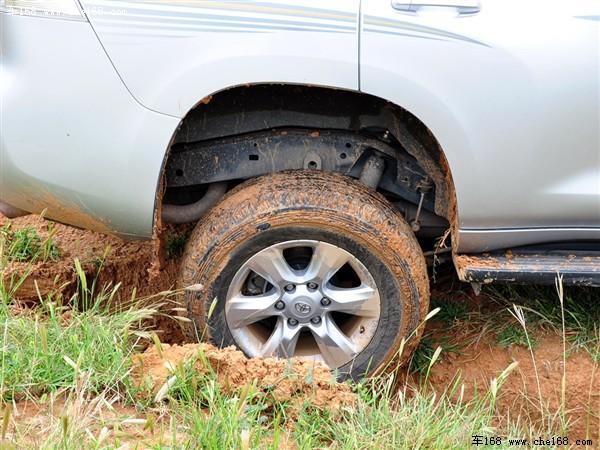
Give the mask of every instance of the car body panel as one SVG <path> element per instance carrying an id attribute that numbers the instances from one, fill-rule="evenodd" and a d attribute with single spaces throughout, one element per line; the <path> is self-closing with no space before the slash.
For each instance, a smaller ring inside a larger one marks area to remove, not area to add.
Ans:
<path id="1" fill-rule="evenodd" d="M 287 83 L 324 86 L 366 92 L 403 107 L 422 120 L 439 142 L 450 165 L 458 198 L 459 252 L 473 252 L 536 243 L 600 238 L 600 56 L 599 45 L 600 3 L 596 0 L 575 0 L 565 3 L 549 0 L 483 0 L 480 13 L 460 16 L 444 7 L 413 13 L 393 10 L 390 0 L 314 1 L 302 0 L 272 3 L 253 1 L 150 0 L 140 1 L 82 0 L 90 23 L 1 15 L 2 99 L 0 149 L 0 199 L 34 213 L 47 209 L 47 216 L 67 223 L 131 237 L 151 237 L 162 163 L 181 118 L 200 101 L 208 102 L 214 93 L 236 86 L 257 83 Z"/>
<path id="2" fill-rule="evenodd" d="M 93 26 L 127 86 L 138 100 L 150 109 L 181 118 L 202 99 L 228 87 L 256 83 L 289 83 L 308 84 L 358 90 L 358 0 L 331 0 L 319 2 L 298 0 L 284 2 L 167 0 L 154 1 L 82 0 Z"/>
<path id="3" fill-rule="evenodd" d="M 418 13 L 394 10 L 389 0 L 370 0 L 362 2 L 361 46 L 361 90 L 391 101 L 409 110 L 426 124 L 440 143 L 451 169 L 456 190 L 460 233 L 459 250 L 472 252 L 558 239 L 567 241 L 597 236 L 600 223 L 600 73 L 599 30 L 600 2 L 585 0 L 563 2 L 548 0 L 482 0 L 480 13 L 460 15 L 455 8 L 425 8 Z M 549 233 L 547 229 L 557 229 L 559 233 Z M 531 229 L 546 229 L 538 234 Z"/>
<path id="4" fill-rule="evenodd" d="M 1 69 L 0 154 L 0 199 L 28 211 L 38 213 L 45 211 L 46 217 L 78 226 L 132 238 L 147 238 L 152 235 L 153 217 L 157 184 L 165 152 L 180 120 L 151 111 L 137 103 L 126 89 L 87 22 L 61 20 L 0 14 Z"/>

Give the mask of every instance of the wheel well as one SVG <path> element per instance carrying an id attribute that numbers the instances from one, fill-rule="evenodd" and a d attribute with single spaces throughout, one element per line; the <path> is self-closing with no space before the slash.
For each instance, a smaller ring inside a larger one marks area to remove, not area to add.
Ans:
<path id="1" fill-rule="evenodd" d="M 301 85 L 259 84 L 236 87 L 222 91 L 204 99 L 186 115 L 173 139 L 170 150 L 164 165 L 166 175 L 163 179 L 164 203 L 185 204 L 195 200 L 204 193 L 203 186 L 196 185 L 181 189 L 169 182 L 168 173 L 181 174 L 181 169 L 175 167 L 175 162 L 183 149 L 202 143 L 211 143 L 204 148 L 211 148 L 213 144 L 228 139 L 280 131 L 306 131 L 318 134 L 320 130 L 335 133 L 345 132 L 379 144 L 372 144 L 395 148 L 400 154 L 408 154 L 431 179 L 435 187 L 430 207 L 425 207 L 437 216 L 445 218 L 452 224 L 455 220 L 455 196 L 451 173 L 440 145 L 425 124 L 408 111 L 381 98 L 353 91 Z M 321 140 L 320 146 L 335 146 L 335 142 Z M 408 198 L 410 202 L 415 203 L 414 199 Z"/>

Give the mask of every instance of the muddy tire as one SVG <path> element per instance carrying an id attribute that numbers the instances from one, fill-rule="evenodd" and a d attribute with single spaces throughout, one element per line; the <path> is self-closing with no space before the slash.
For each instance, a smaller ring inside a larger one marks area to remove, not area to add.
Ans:
<path id="1" fill-rule="evenodd" d="M 300 357 L 322 360 L 338 373 L 339 378 L 358 378 L 395 367 L 405 362 L 418 342 L 420 327 L 428 308 L 429 288 L 425 261 L 413 232 L 398 212 L 381 195 L 350 178 L 336 174 L 313 171 L 281 172 L 251 180 L 236 187 L 198 223 L 188 242 L 183 263 L 181 286 L 200 284 L 205 288 L 197 292 L 186 292 L 185 299 L 196 337 L 206 336 L 218 346 L 236 345 L 250 356 Z M 401 355 L 397 355 L 402 339 L 411 336 Z"/>

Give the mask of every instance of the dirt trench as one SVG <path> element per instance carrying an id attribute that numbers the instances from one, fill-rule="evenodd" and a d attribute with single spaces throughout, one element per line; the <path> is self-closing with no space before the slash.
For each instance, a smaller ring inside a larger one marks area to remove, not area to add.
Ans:
<path id="1" fill-rule="evenodd" d="M 6 288 L 17 284 L 25 274 L 29 274 L 13 294 L 14 298 L 27 304 L 32 304 L 49 295 L 62 296 L 63 300 L 68 300 L 77 290 L 78 282 L 74 264 L 76 257 L 80 262 L 90 287 L 95 280 L 96 292 L 100 292 L 103 288 L 112 289 L 120 282 L 115 298 L 115 304 L 121 302 L 129 302 L 135 292 L 135 298 L 142 299 L 176 289 L 179 266 L 179 259 L 174 257 L 166 260 L 163 269 L 159 271 L 153 270 L 153 264 L 156 259 L 153 243 L 149 241 L 124 241 L 117 237 L 80 229 L 46 220 L 37 215 L 29 215 L 10 220 L 12 230 L 28 227 L 34 228 L 43 240 L 50 235 L 60 251 L 58 260 L 39 261 L 33 264 L 24 262 L 12 262 L 3 268 L 2 274 Z M 179 322 L 162 315 L 156 318 L 161 340 L 170 343 L 179 343 L 183 341 L 183 333 Z M 181 306 L 177 304 L 179 296 L 173 295 L 168 297 L 159 296 L 150 300 L 154 302 L 165 302 L 164 308 L 167 312 L 174 307 Z M 0 228 L 9 220 L 0 214 Z M 174 229 L 168 232 L 175 234 L 182 231 Z"/>
<path id="2" fill-rule="evenodd" d="M 154 258 L 152 242 L 125 242 L 117 238 L 53 223 L 36 216 L 27 216 L 12 220 L 14 228 L 32 226 L 44 238 L 55 228 L 55 240 L 61 252 L 60 260 L 34 264 L 30 275 L 15 295 L 20 301 L 35 302 L 42 295 L 60 291 L 66 299 L 74 292 L 77 284 L 73 264 L 73 259 L 78 258 L 90 278 L 98 278 L 98 285 L 121 283 L 119 298 L 129 300 L 134 291 L 139 298 L 175 288 L 179 266 L 178 257 L 167 259 L 164 269 L 157 274 L 149 274 Z M 440 361 L 433 366 L 428 382 L 438 392 L 443 393 L 458 375 L 465 386 L 465 399 L 472 398 L 476 391 L 483 392 L 489 388 L 490 382 L 514 361 L 518 361 L 518 367 L 508 378 L 502 387 L 498 407 L 503 417 L 514 419 L 519 416 L 535 419 L 540 417 L 540 393 L 545 411 L 558 411 L 561 398 L 561 381 L 563 370 L 562 343 L 558 334 L 540 335 L 534 353 L 536 367 L 527 348 L 516 346 L 505 348 L 498 347 L 489 336 L 477 339 L 457 352 L 443 352 Z M 568 356 L 566 363 L 566 410 L 570 427 L 569 436 L 573 438 L 592 438 L 596 443 L 600 437 L 600 370 L 587 353 L 581 351 Z M 272 360 L 254 362 L 231 348 L 219 351 L 208 345 L 205 349 L 229 383 L 243 384 L 254 378 L 263 378 L 263 385 L 271 384 L 270 377 L 285 370 L 285 363 Z M 148 372 L 159 382 L 165 378 L 165 361 L 180 362 L 199 349 L 197 344 L 185 343 L 180 322 L 161 316 L 156 324 L 162 342 L 166 343 L 164 355 L 158 355 L 152 346 L 142 358 Z M 429 332 L 440 334 L 447 340 L 463 341 L 467 339 L 460 327 L 444 328 L 432 322 L 429 326 Z M 318 385 L 323 386 L 322 399 L 329 401 L 340 393 L 327 387 L 329 376 L 318 369 Z M 25 263 L 12 263 L 4 269 L 5 280 L 22 274 L 26 267 Z M 281 386 L 294 395 L 305 387 L 301 384 L 290 386 Z M 469 297 L 462 300 L 471 306 L 478 300 Z M 302 375 L 307 368 L 301 365 L 298 369 Z M 103 261 L 102 270 L 98 271 L 99 261 Z M 8 219 L 0 217 L 0 226 Z"/>
<path id="3" fill-rule="evenodd" d="M 458 376 L 465 388 L 463 397 L 466 401 L 485 394 L 490 388 L 491 380 L 497 378 L 513 361 L 518 364 L 501 386 L 497 404 L 498 413 L 497 426 L 503 429 L 503 421 L 514 420 L 520 417 L 528 423 L 534 423 L 541 433 L 551 427 L 555 430 L 560 429 L 560 420 L 563 367 L 565 367 L 566 388 L 565 393 L 565 423 L 569 425 L 567 435 L 571 440 L 590 438 L 597 444 L 600 437 L 600 369 L 587 352 L 583 350 L 567 355 L 566 364 L 563 364 L 562 341 L 559 335 L 547 333 L 536 337 L 537 343 L 532 356 L 528 349 L 521 346 L 499 347 L 488 337 L 456 353 L 448 353 L 433 367 L 428 381 L 438 393 L 447 392 Z M 459 395 L 459 389 L 453 394 L 456 399 Z M 538 437 L 551 438 L 546 433 Z"/>

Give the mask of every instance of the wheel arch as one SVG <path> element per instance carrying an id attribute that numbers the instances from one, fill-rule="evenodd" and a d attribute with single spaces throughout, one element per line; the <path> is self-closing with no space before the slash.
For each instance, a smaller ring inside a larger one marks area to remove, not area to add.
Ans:
<path id="1" fill-rule="evenodd" d="M 410 135 L 416 138 L 413 143 L 405 140 L 402 144 L 411 146 L 413 154 L 423 168 L 434 180 L 437 187 L 444 186 L 438 199 L 436 194 L 436 212 L 448 220 L 455 240 L 457 239 L 458 217 L 456 193 L 452 170 L 441 142 L 424 121 L 411 111 L 389 100 L 367 93 L 351 90 L 306 84 L 254 83 L 227 87 L 203 97 L 185 114 L 173 135 L 163 159 L 161 172 L 158 178 L 154 216 L 155 235 L 161 226 L 160 215 L 163 197 L 166 189 L 165 172 L 170 160 L 172 146 L 185 141 L 203 140 L 286 126 L 356 130 L 366 127 L 385 128 L 397 139 Z"/>

